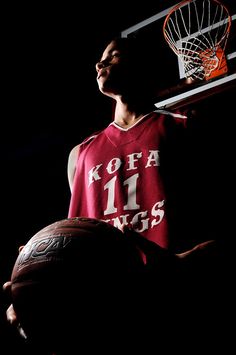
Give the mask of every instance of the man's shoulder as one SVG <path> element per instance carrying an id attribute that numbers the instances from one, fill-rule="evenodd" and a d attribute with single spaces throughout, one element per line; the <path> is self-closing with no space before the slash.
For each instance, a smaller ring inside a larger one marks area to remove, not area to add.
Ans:
<path id="1" fill-rule="evenodd" d="M 186 120 L 188 117 L 188 113 L 185 109 L 185 111 L 176 110 L 172 110 L 159 109 L 152 111 L 154 112 L 158 115 L 160 115 L 160 114 L 168 117 L 172 117 L 173 119 L 180 120 Z"/>
<path id="2" fill-rule="evenodd" d="M 178 124 L 185 126 L 189 117 L 189 113 L 187 111 L 173 110 L 158 109 L 152 112 L 158 116 L 164 117 L 163 118 L 165 122 L 166 122 Z"/>
<path id="3" fill-rule="evenodd" d="M 189 118 L 188 111 L 172 110 L 158 109 L 153 111 L 154 115 L 156 115 L 157 118 L 161 117 L 163 122 L 163 124 L 166 128 L 167 129 L 172 131 L 174 129 L 175 131 L 177 127 L 184 128 L 186 128 L 188 124 Z"/>
<path id="4" fill-rule="evenodd" d="M 96 131 L 92 133 L 85 138 L 83 140 L 80 144 L 80 146 L 85 146 L 96 139 L 104 130 L 105 129 L 101 129 L 101 130 Z"/>

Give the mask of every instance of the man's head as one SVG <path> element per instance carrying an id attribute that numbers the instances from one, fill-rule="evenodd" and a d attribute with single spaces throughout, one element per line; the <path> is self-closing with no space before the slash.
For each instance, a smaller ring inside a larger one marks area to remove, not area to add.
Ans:
<path id="1" fill-rule="evenodd" d="M 154 94 L 156 90 L 156 83 L 154 83 L 154 70 L 155 70 L 153 58 L 153 54 L 143 41 L 133 37 L 126 38 L 116 38 L 109 43 L 105 49 L 98 63 L 96 64 L 97 78 L 99 89 L 102 93 L 113 98 L 114 98 L 118 95 L 126 98 L 142 96 L 142 97 L 153 101 Z"/>

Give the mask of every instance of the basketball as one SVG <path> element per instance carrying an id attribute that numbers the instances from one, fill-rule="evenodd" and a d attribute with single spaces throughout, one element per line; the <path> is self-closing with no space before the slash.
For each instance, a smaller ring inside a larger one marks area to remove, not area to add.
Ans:
<path id="1" fill-rule="evenodd" d="M 103 221 L 89 218 L 78 217 L 61 220 L 47 226 L 32 236 L 20 252 L 12 269 L 11 280 L 12 284 L 11 289 L 13 305 L 20 323 L 29 338 L 37 341 L 41 336 L 48 341 L 57 343 L 63 339 L 67 342 L 75 331 L 69 326 L 74 318 L 78 318 L 83 332 L 90 332 L 96 328 L 98 333 L 97 322 L 102 317 L 104 321 L 107 315 L 110 319 L 107 324 L 119 314 L 117 305 L 122 303 L 121 300 L 128 300 L 128 289 L 134 276 L 143 265 L 139 254 L 136 249 L 119 229 Z"/>

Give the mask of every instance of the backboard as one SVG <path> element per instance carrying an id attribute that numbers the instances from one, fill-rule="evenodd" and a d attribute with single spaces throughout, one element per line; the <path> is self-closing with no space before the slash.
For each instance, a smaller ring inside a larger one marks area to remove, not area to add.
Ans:
<path id="1" fill-rule="evenodd" d="M 166 4 L 171 2 L 171 6 L 164 8 L 159 12 L 148 18 L 120 32 L 122 37 L 135 36 L 141 36 L 150 43 L 152 50 L 157 51 L 160 60 L 157 64 L 159 72 L 157 79 L 158 90 L 157 99 L 155 106 L 158 108 L 178 108 L 203 99 L 211 95 L 236 88 L 236 2 L 229 0 L 225 0 L 221 1 L 227 8 L 231 16 L 231 26 L 229 35 L 225 49 L 225 56 L 228 69 L 226 74 L 218 76 L 206 81 L 189 81 L 186 79 L 182 61 L 179 58 L 171 49 L 165 41 L 163 33 L 163 25 L 167 15 L 174 6 L 180 2 L 177 0 L 161 2 Z"/>

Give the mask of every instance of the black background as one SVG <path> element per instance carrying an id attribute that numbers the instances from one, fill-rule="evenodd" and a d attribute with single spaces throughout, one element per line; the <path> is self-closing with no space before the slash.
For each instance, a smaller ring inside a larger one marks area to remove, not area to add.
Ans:
<path id="1" fill-rule="evenodd" d="M 0 258 L 0 284 L 10 279 L 11 268 L 18 253 L 18 247 L 23 244 L 40 229 L 49 224 L 66 217 L 70 196 L 66 168 L 68 155 L 72 147 L 77 144 L 87 135 L 103 127 L 111 121 L 111 101 L 99 93 L 96 83 L 95 63 L 99 58 L 107 41 L 129 27 L 155 14 L 171 5 L 177 1 L 156 1 L 155 5 L 145 2 L 138 3 L 116 2 L 82 5 L 59 2 L 54 4 L 33 3 L 25 5 L 21 3 L 8 6 L 3 13 L 4 20 L 2 57 L 2 99 L 1 138 L 1 235 Z M 1 293 L 0 317 L 0 340 L 1 354 L 15 354 L 15 348 L 22 349 L 25 355 L 29 350 L 5 321 L 5 310 L 8 304 L 7 296 Z M 212 104 L 213 110 L 217 111 L 216 105 Z M 232 109 L 227 107 L 227 116 Z M 231 121 L 227 120 L 227 125 L 231 126 Z M 8 350 L 2 349 L 8 346 Z"/>
<path id="2" fill-rule="evenodd" d="M 97 87 L 95 65 L 102 53 L 107 42 L 123 30 L 159 12 L 163 7 L 162 1 L 153 6 L 133 4 L 128 10 L 127 5 L 120 3 L 115 5 L 105 3 L 81 8 L 70 5 L 59 4 L 51 5 L 35 4 L 30 6 L 16 5 L 7 8 L 4 14 L 5 20 L 3 54 L 3 83 L 1 143 L 1 186 L 2 214 L 7 235 L 2 238 L 4 251 L 1 260 L 13 262 L 18 247 L 43 226 L 67 216 L 70 193 L 68 185 L 66 168 L 68 155 L 72 147 L 78 143 L 89 134 L 103 127 L 111 121 L 112 105 L 110 99 L 100 94 Z M 3 268 L 4 278 L 9 274 L 9 270 Z M 165 2 L 164 8 L 175 1 Z"/>

